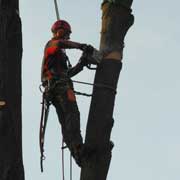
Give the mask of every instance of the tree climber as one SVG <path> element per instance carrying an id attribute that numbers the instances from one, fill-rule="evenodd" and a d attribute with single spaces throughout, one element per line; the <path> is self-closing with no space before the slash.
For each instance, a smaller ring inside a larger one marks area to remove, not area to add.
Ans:
<path id="1" fill-rule="evenodd" d="M 85 58 L 81 58 L 79 62 L 73 67 L 68 67 L 69 60 L 66 54 L 65 49 L 79 49 L 86 52 L 94 50 L 92 46 L 75 42 L 69 41 L 71 32 L 71 27 L 67 21 L 61 20 L 57 20 L 53 25 L 51 29 L 53 34 L 53 38 L 47 42 L 44 52 L 44 56 L 42 66 L 42 73 L 41 77 L 43 85 L 47 93 L 45 97 L 49 99 L 55 107 L 62 130 L 63 139 L 69 149 L 77 164 L 81 167 L 81 157 L 84 149 L 83 142 L 80 130 L 80 115 L 77 104 L 75 95 L 73 91 L 73 84 L 70 78 L 71 77 L 82 71 L 87 62 Z"/>

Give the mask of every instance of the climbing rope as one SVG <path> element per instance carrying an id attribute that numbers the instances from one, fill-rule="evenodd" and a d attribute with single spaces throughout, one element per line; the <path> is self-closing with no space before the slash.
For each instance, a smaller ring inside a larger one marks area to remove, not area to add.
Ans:
<path id="1" fill-rule="evenodd" d="M 70 152 L 70 180 L 72 180 L 72 156 Z"/>
<path id="2" fill-rule="evenodd" d="M 57 0 L 54 0 L 55 9 L 57 20 L 60 20 L 59 10 Z"/>
<path id="3" fill-rule="evenodd" d="M 90 97 L 93 95 L 91 94 L 83 93 L 78 91 L 74 91 L 74 92 L 76 95 L 80 95 Z"/>
<path id="4" fill-rule="evenodd" d="M 94 83 L 89 83 L 81 81 L 72 80 L 72 82 L 82 84 L 89 85 L 94 87 L 105 88 L 111 90 L 115 93 L 116 93 L 116 89 L 108 85 L 104 84 L 97 83 L 95 84 L 96 83 L 92 84 Z M 85 93 L 80 93 L 80 95 L 83 95 Z M 90 96 L 89 94 L 88 96 Z M 78 95 L 78 92 L 77 93 Z"/>
<path id="5" fill-rule="evenodd" d="M 41 117 L 40 122 L 39 137 L 40 153 L 41 153 L 40 162 L 41 172 L 43 172 L 43 160 L 45 160 L 44 151 L 45 134 L 47 123 L 49 112 L 49 108 L 51 104 L 48 100 L 47 102 L 47 99 L 44 98 L 44 95 L 45 91 L 42 96 L 42 101 L 41 105 L 42 103 Z"/>
<path id="6" fill-rule="evenodd" d="M 65 180 L 64 166 L 64 141 L 62 137 L 62 149 L 61 147 L 62 151 L 62 179 Z"/>
<path id="7" fill-rule="evenodd" d="M 65 169 L 64 166 L 65 168 L 64 154 L 64 149 L 68 147 L 66 146 L 64 146 L 64 141 L 62 138 L 62 149 L 61 147 L 62 151 L 62 179 L 65 180 Z M 72 180 L 72 156 L 70 152 L 70 176 L 69 174 L 70 180 Z"/>

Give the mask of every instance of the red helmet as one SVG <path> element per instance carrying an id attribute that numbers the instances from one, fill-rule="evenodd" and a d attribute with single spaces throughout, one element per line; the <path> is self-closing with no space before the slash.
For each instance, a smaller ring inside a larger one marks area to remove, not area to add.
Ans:
<path id="1" fill-rule="evenodd" d="M 57 20 L 59 21 L 56 21 L 53 25 L 51 29 L 51 30 L 54 34 L 57 30 L 62 28 L 63 29 L 67 32 L 70 32 L 71 34 L 71 28 L 70 24 L 66 21 L 62 20 Z"/>

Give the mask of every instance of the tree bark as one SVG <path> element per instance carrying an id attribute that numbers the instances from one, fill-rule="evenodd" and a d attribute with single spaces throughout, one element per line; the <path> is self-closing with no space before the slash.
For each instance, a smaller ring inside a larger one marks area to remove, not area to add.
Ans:
<path id="1" fill-rule="evenodd" d="M 88 160 L 84 162 L 81 173 L 81 180 L 106 180 L 111 160 L 111 151 L 113 147 L 113 144 L 110 140 L 112 127 L 114 122 L 113 117 L 113 112 L 115 100 L 116 89 L 119 77 L 120 72 L 122 67 L 122 59 L 123 55 L 124 39 L 126 34 L 128 30 L 134 22 L 134 18 L 131 13 L 131 9 L 132 0 L 104 0 L 102 7 L 102 27 L 100 47 L 100 51 L 103 53 L 104 57 L 96 72 L 94 83 L 101 86 L 95 86 L 93 90 L 93 94 L 90 109 L 86 133 L 85 145 L 90 149 L 92 149 L 93 155 L 90 156 Z"/>
<path id="2" fill-rule="evenodd" d="M 22 156 L 22 134 L 21 95 L 21 70 L 22 48 L 22 44 L 21 21 L 18 12 L 18 0 L 0 0 L 0 180 L 24 180 L 24 170 Z"/>

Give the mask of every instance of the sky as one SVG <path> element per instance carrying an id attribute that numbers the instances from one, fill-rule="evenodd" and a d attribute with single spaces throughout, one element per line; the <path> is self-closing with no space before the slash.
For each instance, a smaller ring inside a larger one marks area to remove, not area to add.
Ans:
<path id="1" fill-rule="evenodd" d="M 179 34 L 180 30 L 179 22 L 180 12 L 179 13 L 180 2 L 177 0 L 171 1 L 163 0 L 155 1 L 156 0 L 147 1 L 139 0 L 134 2 L 132 7 L 135 18 L 135 23 L 126 36 L 123 63 L 123 68 L 121 72 L 118 85 L 114 115 L 115 123 L 113 129 L 111 138 L 115 144 L 113 152 L 112 160 L 107 179 L 138 180 L 180 180 L 180 113 L 179 109 L 180 105 L 180 73 L 179 69 L 180 65 L 180 38 Z M 23 43 L 22 79 L 23 87 L 22 99 L 23 109 L 23 155 L 26 180 L 37 180 L 62 179 L 61 154 L 61 142 L 62 140 L 60 128 L 54 108 L 51 106 L 46 135 L 45 152 L 46 158 L 44 165 L 45 172 L 41 174 L 39 159 L 40 159 L 39 146 L 39 128 L 41 108 L 41 94 L 39 90 L 41 66 L 44 46 L 51 37 L 50 27 L 56 19 L 53 0 L 41 0 L 37 1 L 33 0 L 20 1 L 20 13 L 22 21 Z M 72 32 L 71 40 L 90 44 L 98 49 L 99 45 L 101 24 L 101 0 L 80 0 L 76 1 L 70 0 L 58 0 L 61 18 L 69 21 L 72 27 Z M 77 99 L 81 116 L 81 126 L 84 137 L 87 120 L 90 101 L 90 98 L 78 96 Z M 86 69 L 74 78 L 74 80 L 93 82 L 95 73 Z M 81 54 L 78 50 L 68 50 L 67 52 L 73 65 L 76 64 Z M 92 92 L 92 87 L 83 85 L 75 84 L 75 89 L 79 91 L 90 93 Z M 66 179 L 69 179 L 69 154 L 67 149 L 65 155 L 65 173 Z M 73 180 L 79 180 L 80 169 L 73 162 Z"/>

